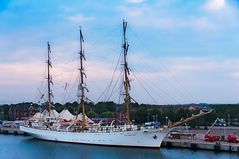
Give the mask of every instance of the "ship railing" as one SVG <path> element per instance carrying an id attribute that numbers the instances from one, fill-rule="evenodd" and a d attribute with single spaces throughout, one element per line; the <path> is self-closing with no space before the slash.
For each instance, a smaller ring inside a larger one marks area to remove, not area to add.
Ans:
<path id="1" fill-rule="evenodd" d="M 87 127 L 87 130 L 82 130 L 82 132 L 97 133 L 103 133 L 108 132 L 106 133 L 114 132 L 118 132 L 131 131 L 138 130 L 138 127 L 135 125 L 125 125 L 127 126 L 123 125 L 114 125 L 113 127 L 113 124 L 109 126 L 91 126 Z M 57 131 L 70 132 L 74 132 L 74 130 L 70 128 L 74 128 L 71 126 L 75 126 L 71 124 L 72 125 L 66 126 L 68 127 L 60 125 L 48 127 L 44 125 L 40 126 L 40 125 L 35 127 L 38 129 L 48 130 Z"/>

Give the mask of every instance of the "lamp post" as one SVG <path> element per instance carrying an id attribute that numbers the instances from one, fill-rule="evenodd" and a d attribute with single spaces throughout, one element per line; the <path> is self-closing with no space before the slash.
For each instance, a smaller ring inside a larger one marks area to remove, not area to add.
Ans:
<path id="1" fill-rule="evenodd" d="M 230 114 L 228 114 L 228 125 L 229 127 L 231 123 L 230 122 Z"/>
<path id="2" fill-rule="evenodd" d="M 168 117 L 167 116 L 165 117 L 166 121 L 166 125 L 168 126 Z"/>
<path id="3" fill-rule="evenodd" d="M 152 115 L 153 119 L 153 124 L 155 121 L 155 115 Z"/>

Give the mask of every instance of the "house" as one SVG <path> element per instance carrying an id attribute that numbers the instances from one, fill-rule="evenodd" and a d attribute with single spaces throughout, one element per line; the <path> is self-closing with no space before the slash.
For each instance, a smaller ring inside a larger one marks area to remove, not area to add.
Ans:
<path id="1" fill-rule="evenodd" d="M 191 106 L 185 105 L 181 105 L 183 106 L 177 106 L 177 109 L 181 109 L 193 111 L 195 110 L 199 110 L 202 108 L 200 106 L 194 105 L 189 105 Z"/>
<path id="2" fill-rule="evenodd" d="M 11 121 L 18 120 L 27 120 L 31 117 L 37 112 L 39 112 L 39 106 L 37 104 L 29 103 L 21 103 L 17 104 L 11 104 L 8 112 L 9 120 L 13 120 Z"/>
<path id="3" fill-rule="evenodd" d="M 3 120 L 4 118 L 4 109 L 1 105 L 0 107 L 0 120 Z"/>
<path id="4" fill-rule="evenodd" d="M 8 120 L 8 115 L 9 105 L 5 104 L 4 105 L 0 105 L 0 120 Z"/>

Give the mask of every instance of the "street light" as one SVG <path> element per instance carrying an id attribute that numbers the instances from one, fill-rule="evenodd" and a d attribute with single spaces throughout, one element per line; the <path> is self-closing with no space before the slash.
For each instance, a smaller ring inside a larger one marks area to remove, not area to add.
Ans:
<path id="1" fill-rule="evenodd" d="M 230 120 L 230 114 L 228 114 L 228 125 L 229 127 L 231 123 Z"/>
<path id="2" fill-rule="evenodd" d="M 153 119 L 153 122 L 155 122 L 155 115 L 152 115 Z"/>
<path id="3" fill-rule="evenodd" d="M 166 124 L 168 127 L 168 117 L 166 115 L 165 119 L 166 117 Z"/>

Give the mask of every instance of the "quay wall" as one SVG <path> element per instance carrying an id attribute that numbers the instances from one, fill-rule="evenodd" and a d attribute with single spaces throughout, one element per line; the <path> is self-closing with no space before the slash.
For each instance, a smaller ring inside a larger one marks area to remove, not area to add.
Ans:
<path id="1" fill-rule="evenodd" d="M 184 148 L 198 150 L 196 149 L 205 150 L 220 151 L 231 152 L 235 152 L 239 153 L 239 144 L 237 143 L 220 142 L 219 141 L 215 142 L 208 142 L 201 140 L 187 140 L 175 139 L 171 139 L 165 138 L 162 144 L 162 147 L 171 148 Z"/>
<path id="2" fill-rule="evenodd" d="M 26 133 L 19 130 L 19 128 L 14 128 L 8 127 L 10 128 L 6 127 L 0 127 L 0 134 L 5 134 L 20 135 L 28 135 Z"/>

